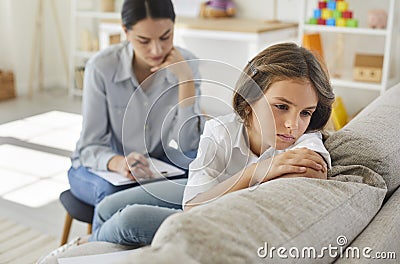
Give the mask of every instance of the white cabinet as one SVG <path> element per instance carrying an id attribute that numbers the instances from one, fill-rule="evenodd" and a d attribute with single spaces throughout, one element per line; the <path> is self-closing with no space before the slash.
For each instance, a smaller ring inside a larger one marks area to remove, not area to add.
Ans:
<path id="1" fill-rule="evenodd" d="M 88 59 L 92 56 L 107 44 L 104 34 L 108 36 L 119 34 L 121 39 L 124 37 L 120 23 L 120 8 L 123 1 L 107 0 L 71 0 L 71 30 L 69 67 L 70 85 L 70 89 L 69 90 L 71 95 L 81 95 L 82 93 L 83 68 Z M 102 11 L 110 8 L 110 4 L 112 4 L 112 11 Z M 104 7 L 105 3 L 109 3 L 107 7 Z M 114 26 L 119 22 L 119 26 Z"/>
<path id="2" fill-rule="evenodd" d="M 310 25 L 305 22 L 313 15 L 313 9 L 318 8 L 318 1 L 308 0 L 302 0 L 302 7 L 299 24 L 299 44 L 302 40 L 303 34 L 308 33 L 316 32 L 321 34 L 323 48 L 325 61 L 331 76 L 331 82 L 334 88 L 339 87 L 344 87 L 341 89 L 358 89 L 375 91 L 378 95 L 384 92 L 388 88 L 400 81 L 400 71 L 395 67 L 399 67 L 399 12 L 400 8 L 399 1 L 395 0 L 369 1 L 361 1 L 349 0 L 349 10 L 353 11 L 353 17 L 359 21 L 359 27 L 353 28 L 347 27 L 316 25 Z M 354 81 L 353 76 L 353 69 L 355 53 L 379 54 L 383 55 L 382 79 L 380 83 Z M 388 16 L 386 29 L 373 29 L 367 27 L 368 10 L 378 8 L 386 10 Z"/>

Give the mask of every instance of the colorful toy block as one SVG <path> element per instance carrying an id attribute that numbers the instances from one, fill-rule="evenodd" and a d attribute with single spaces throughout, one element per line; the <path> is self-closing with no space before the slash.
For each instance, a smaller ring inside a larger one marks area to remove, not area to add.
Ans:
<path id="1" fill-rule="evenodd" d="M 331 10 L 336 10 L 336 2 L 334 1 L 330 1 L 328 2 L 327 3 L 327 8 Z"/>
<path id="2" fill-rule="evenodd" d="M 308 23 L 312 25 L 317 25 L 318 23 L 317 18 L 310 18 Z"/>
<path id="3" fill-rule="evenodd" d="M 329 26 L 335 26 L 336 24 L 336 19 L 332 18 L 330 18 L 326 20 L 326 25 Z"/>
<path id="4" fill-rule="evenodd" d="M 317 18 L 321 18 L 321 13 L 322 13 L 321 9 L 315 9 L 314 12 L 314 18 L 319 19 Z"/>
<path id="5" fill-rule="evenodd" d="M 342 17 L 344 18 L 351 19 L 353 16 L 353 12 L 351 11 L 346 11 L 342 12 Z"/>
<path id="6" fill-rule="evenodd" d="M 332 17 L 336 19 L 337 18 L 341 18 L 342 16 L 342 12 L 337 10 L 333 10 L 332 13 Z"/>
<path id="7" fill-rule="evenodd" d="M 323 10 L 322 8 L 322 13 L 321 17 L 326 20 L 327 19 L 331 18 L 332 16 L 332 10 L 325 8 Z"/>
<path id="8" fill-rule="evenodd" d="M 346 22 L 346 26 L 349 27 L 358 27 L 358 20 L 354 19 L 347 19 Z"/>
<path id="9" fill-rule="evenodd" d="M 319 9 L 323 9 L 327 7 L 327 2 L 323 1 L 319 1 L 318 3 L 318 7 Z"/>
<path id="10" fill-rule="evenodd" d="M 348 2 L 346 1 L 339 1 L 341 2 L 337 2 L 336 7 L 337 5 L 337 10 L 341 11 L 341 12 L 349 10 L 348 9 Z"/>
<path id="11" fill-rule="evenodd" d="M 320 25 L 325 25 L 326 24 L 326 20 L 321 18 L 317 19 L 317 24 Z"/>
<path id="12" fill-rule="evenodd" d="M 336 18 L 336 26 L 343 27 L 347 26 L 346 25 L 346 19 L 342 18 L 338 18 L 337 20 Z"/>
<path id="13" fill-rule="evenodd" d="M 348 10 L 349 4 L 346 0 L 319 0 L 318 3 L 318 8 L 313 10 L 313 17 L 308 20 L 308 24 L 316 25 L 314 24 L 323 25 L 333 26 L 350 27 L 358 27 L 358 20 L 353 18 L 353 11 Z"/>

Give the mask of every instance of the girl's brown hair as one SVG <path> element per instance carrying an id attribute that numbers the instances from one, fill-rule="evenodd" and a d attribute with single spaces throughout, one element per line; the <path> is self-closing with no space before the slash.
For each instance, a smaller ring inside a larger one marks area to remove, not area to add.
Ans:
<path id="1" fill-rule="evenodd" d="M 241 117 L 245 124 L 249 124 L 251 113 L 251 109 L 250 105 L 259 100 L 274 82 L 285 80 L 291 80 L 308 81 L 312 85 L 316 92 L 318 97 L 318 102 L 317 107 L 313 114 L 309 125 L 305 131 L 308 132 L 320 130 L 325 126 L 329 119 L 331 113 L 334 96 L 327 72 L 324 67 L 314 55 L 308 50 L 293 43 L 281 43 L 269 47 L 262 51 L 249 62 L 244 69 L 237 83 L 233 99 L 233 107 L 237 114 Z"/>

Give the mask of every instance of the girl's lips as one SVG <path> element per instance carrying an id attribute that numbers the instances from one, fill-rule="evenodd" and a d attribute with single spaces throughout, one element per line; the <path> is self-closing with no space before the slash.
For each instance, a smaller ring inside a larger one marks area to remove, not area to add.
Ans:
<path id="1" fill-rule="evenodd" d="M 284 134 L 277 134 L 278 137 L 282 140 L 286 142 L 291 142 L 295 140 L 295 138 L 293 136 Z"/>
<path id="2" fill-rule="evenodd" d="M 150 57 L 151 60 L 155 61 L 159 61 L 163 59 L 163 56 L 159 56 L 161 57 Z"/>

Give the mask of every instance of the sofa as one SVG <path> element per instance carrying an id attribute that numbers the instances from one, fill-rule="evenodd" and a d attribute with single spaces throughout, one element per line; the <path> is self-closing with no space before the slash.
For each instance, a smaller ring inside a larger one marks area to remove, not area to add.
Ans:
<path id="1" fill-rule="evenodd" d="M 328 180 L 301 178 L 285 178 L 273 180 L 249 190 L 243 190 L 226 195 L 211 203 L 197 207 L 185 213 L 178 213 L 166 219 L 157 232 L 151 245 L 140 249 L 131 251 L 115 263 L 291 263 L 399 263 L 400 253 L 400 85 L 391 88 L 365 108 L 342 129 L 329 135 L 325 142 L 325 146 L 332 155 L 332 167 L 328 174 Z M 119 251 L 127 248 L 104 242 L 93 242 L 74 248 L 63 253 L 59 257 L 79 256 Z M 57 263 L 55 259 L 50 259 L 47 263 Z"/>

